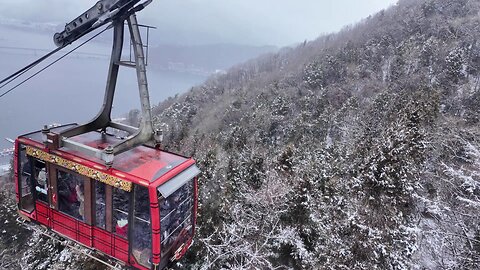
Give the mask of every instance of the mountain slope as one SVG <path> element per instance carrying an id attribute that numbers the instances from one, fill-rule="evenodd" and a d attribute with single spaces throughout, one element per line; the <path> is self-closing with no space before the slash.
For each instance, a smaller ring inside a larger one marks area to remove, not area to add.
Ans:
<path id="1" fill-rule="evenodd" d="M 263 269 L 341 269 L 478 268 L 480 257 L 480 228 L 478 223 L 480 146 L 478 125 L 480 92 L 478 88 L 480 61 L 478 1 L 431 1 L 404 1 L 338 33 L 237 66 L 224 75 L 213 77 L 205 84 L 178 98 L 168 100 L 155 108 L 159 123 L 168 134 L 166 144 L 169 149 L 193 155 L 199 160 L 203 171 L 198 241 L 188 263 L 194 269 L 247 269 L 255 267 Z"/>
<path id="2" fill-rule="evenodd" d="M 202 169 L 199 225 L 195 245 L 178 269 L 476 269 L 480 266 L 480 225 L 478 221 L 480 200 L 479 83 L 480 73 L 479 19 L 480 2 L 471 0 L 403 0 L 397 5 L 340 32 L 236 66 L 226 74 L 213 77 L 206 83 L 181 96 L 167 100 L 154 108 L 157 123 L 166 132 L 166 148 L 196 157 Z M 10 233 L 0 235 L 1 255 L 3 267 L 33 269 L 81 269 L 95 266 L 68 252 L 43 238 L 12 225 L 15 221 L 14 206 L 9 199 L 0 209 L 3 228 Z M 138 120 L 132 112 L 129 120 L 134 125 Z M 42 246 L 48 247 L 49 255 L 39 251 Z"/>

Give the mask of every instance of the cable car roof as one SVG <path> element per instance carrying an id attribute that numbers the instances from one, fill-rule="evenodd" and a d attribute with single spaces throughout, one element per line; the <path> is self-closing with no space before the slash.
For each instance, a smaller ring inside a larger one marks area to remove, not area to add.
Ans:
<path id="1" fill-rule="evenodd" d="M 155 182 L 156 186 L 162 184 L 169 180 L 174 178 L 176 174 L 190 167 L 194 164 L 193 160 L 179 155 L 145 146 L 137 146 L 116 156 L 111 170 L 106 169 L 101 159 L 94 157 L 63 147 L 49 153 L 44 153 L 44 155 L 51 155 L 47 161 L 51 160 L 56 155 L 61 159 L 76 162 L 81 166 L 86 165 L 86 167 L 95 169 L 102 173 L 113 174 L 123 180 L 147 186 Z M 110 135 L 103 135 L 99 132 L 90 132 L 73 137 L 72 140 L 98 149 L 103 149 L 108 145 L 122 140 Z M 41 131 L 37 131 L 26 135 L 20 136 L 20 142 L 24 138 L 29 140 L 35 142 L 37 146 L 43 145 Z M 64 126 L 51 128 L 51 131 L 56 133 L 76 125 L 72 124 Z M 178 172 L 172 175 L 166 173 L 174 171 Z M 160 180 L 164 175 L 167 179 Z M 56 162 L 61 166 L 63 162 Z M 180 166 L 182 170 L 177 170 Z M 129 190 L 128 186 L 125 190 Z"/>

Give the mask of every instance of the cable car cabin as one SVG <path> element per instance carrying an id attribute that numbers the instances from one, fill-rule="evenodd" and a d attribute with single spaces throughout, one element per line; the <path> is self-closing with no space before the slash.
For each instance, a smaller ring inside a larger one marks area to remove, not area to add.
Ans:
<path id="1" fill-rule="evenodd" d="M 195 228 L 197 205 L 197 177 L 199 170 L 196 166 L 194 160 L 146 146 L 138 146 L 116 156 L 113 166 L 107 169 L 102 160 L 89 157 L 65 147 L 54 150 L 47 149 L 42 138 L 42 132 L 39 131 L 18 137 L 15 144 L 15 168 L 16 196 L 20 215 L 24 218 L 47 227 L 57 233 L 90 248 L 115 258 L 130 266 L 140 269 L 162 269 L 171 261 L 180 259 L 191 245 Z M 90 132 L 70 138 L 74 141 L 99 149 L 119 141 L 116 137 L 98 132 Z M 54 133 L 60 133 L 74 124 L 50 129 Z"/>

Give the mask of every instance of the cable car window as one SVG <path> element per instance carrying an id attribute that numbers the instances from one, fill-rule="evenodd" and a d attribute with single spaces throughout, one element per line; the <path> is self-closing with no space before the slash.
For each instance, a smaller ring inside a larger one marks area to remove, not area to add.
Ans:
<path id="1" fill-rule="evenodd" d="M 72 172 L 68 172 L 60 170 L 58 170 L 57 177 L 58 202 L 60 211 L 75 218 L 80 220 L 84 220 L 84 178 L 81 176 Z"/>
<path id="2" fill-rule="evenodd" d="M 133 249 L 132 253 L 140 264 L 146 267 L 150 268 L 151 264 L 151 253 L 152 241 L 150 219 L 150 203 L 148 189 L 140 186 L 135 186 L 135 192 L 134 218 L 133 220 L 134 224 L 133 231 Z"/>
<path id="3" fill-rule="evenodd" d="M 32 212 L 34 208 L 32 190 L 31 166 L 31 158 L 27 157 L 25 147 L 21 145 L 20 149 L 18 162 L 20 167 L 19 170 L 21 174 L 19 183 L 20 201 L 20 205 L 22 209 L 28 212 Z"/>
<path id="4" fill-rule="evenodd" d="M 100 228 L 105 229 L 106 229 L 106 206 L 105 204 L 106 200 L 105 187 L 105 183 L 94 181 L 95 183 L 95 225 Z"/>
<path id="5" fill-rule="evenodd" d="M 166 198 L 164 198 L 159 194 L 161 225 L 161 247 L 162 257 L 173 248 L 177 248 L 179 244 L 183 243 L 187 237 L 193 235 L 193 226 L 194 188 L 193 178 L 191 180 L 174 192 Z"/>
<path id="6" fill-rule="evenodd" d="M 33 176 L 36 195 L 36 199 L 47 203 L 48 201 L 48 175 L 45 162 L 37 159 L 33 159 Z"/>
<path id="7" fill-rule="evenodd" d="M 113 194 L 113 224 L 115 227 L 115 233 L 119 236 L 124 237 L 122 238 L 127 238 L 128 228 L 128 214 L 130 193 L 117 188 L 115 188 Z"/>

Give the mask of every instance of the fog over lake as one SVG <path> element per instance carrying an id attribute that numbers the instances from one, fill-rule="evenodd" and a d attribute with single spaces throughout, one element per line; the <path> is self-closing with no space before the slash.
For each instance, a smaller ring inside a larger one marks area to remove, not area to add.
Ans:
<path id="1" fill-rule="evenodd" d="M 103 40 L 110 38 L 112 33 L 104 33 L 102 42 L 90 43 L 79 49 L 77 53 L 72 54 L 0 99 L 0 149 L 11 146 L 4 138 L 14 138 L 23 133 L 40 129 L 45 124 L 58 123 L 63 124 L 75 122 L 82 123 L 90 120 L 97 114 L 103 102 L 104 93 L 109 65 L 109 57 L 111 50 L 111 45 Z M 2 36 L 0 40 L 0 79 L 7 77 L 12 73 L 30 63 L 54 48 L 51 34 L 0 26 L 0 32 Z M 162 71 L 153 71 L 150 67 L 147 72 L 152 106 L 169 97 L 186 91 L 191 87 L 207 79 L 205 75 L 196 75 L 184 72 Z M 140 107 L 135 70 L 131 68 L 121 67 L 117 87 L 112 117 L 123 117 L 129 110 Z M 15 85 L 18 81 L 1 89 L 1 94 Z M 76 43 L 66 48 L 65 53 L 80 43 Z M 64 53 L 59 53 L 46 63 L 49 63 Z M 128 50 L 128 43 L 126 43 L 126 53 Z M 30 50 L 34 48 L 39 50 Z"/>

